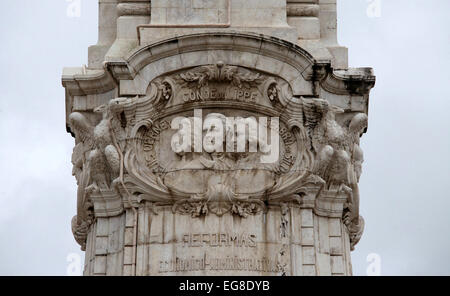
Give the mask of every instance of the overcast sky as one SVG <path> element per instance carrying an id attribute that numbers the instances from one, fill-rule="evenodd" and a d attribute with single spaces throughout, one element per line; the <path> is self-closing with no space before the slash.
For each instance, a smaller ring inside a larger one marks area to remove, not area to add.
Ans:
<path id="1" fill-rule="evenodd" d="M 366 275 L 368 254 L 375 253 L 381 257 L 381 275 L 450 275 L 450 195 L 448 187 L 450 183 L 450 39 L 450 0 L 381 0 L 381 10 L 367 12 L 369 0 L 338 0 L 339 44 L 349 47 L 350 67 L 374 67 L 378 82 L 370 95 L 369 130 L 362 140 L 366 160 L 360 185 L 361 197 L 361 211 L 366 221 L 365 233 L 352 255 L 354 274 Z M 61 0 L 13 0 L 0 10 L 0 37 L 2 41 L 0 63 L 0 275 L 65 275 L 68 265 L 67 256 L 72 253 L 83 255 L 73 238 L 69 223 L 76 210 L 76 183 L 71 174 L 71 155 L 74 141 L 65 131 L 64 90 L 60 84 L 63 66 L 80 66 L 87 63 L 87 48 L 97 41 L 97 0 L 82 0 L 81 17 L 69 18 L 66 13 L 68 2 Z"/>

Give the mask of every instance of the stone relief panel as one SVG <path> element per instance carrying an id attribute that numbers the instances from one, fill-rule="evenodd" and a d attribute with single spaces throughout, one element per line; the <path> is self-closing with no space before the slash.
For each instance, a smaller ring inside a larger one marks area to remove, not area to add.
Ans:
<path id="1" fill-rule="evenodd" d="M 281 240 L 280 229 L 285 229 L 281 224 L 281 212 L 271 211 L 260 213 L 244 218 L 228 213 L 220 217 L 213 215 L 206 216 L 201 219 L 194 219 L 190 217 L 173 213 L 170 208 L 163 208 L 157 215 L 148 208 L 144 209 L 141 215 L 138 245 L 138 256 L 140 263 L 137 267 L 137 273 L 141 275 L 174 275 L 178 274 L 209 275 L 218 275 L 224 272 L 233 272 L 240 275 L 280 275 L 285 272 L 290 274 L 290 251 Z M 300 240 L 300 231 L 295 234 L 298 243 Z M 290 225 L 285 230 L 291 232 Z M 286 217 L 289 222 L 290 217 Z"/>
<path id="2" fill-rule="evenodd" d="M 69 120 L 77 142 L 73 155 L 74 172 L 78 185 L 78 212 L 72 223 L 73 233 L 82 247 L 86 242 L 87 231 L 95 216 L 111 216 L 121 213 L 124 207 L 136 207 L 144 201 L 156 215 L 161 207 L 170 207 L 172 212 L 197 218 L 201 217 L 230 215 L 245 218 L 266 213 L 270 206 L 293 202 L 303 206 L 321 196 L 334 200 L 345 199 L 343 220 L 348 228 L 353 248 L 361 236 L 365 221 L 359 215 L 359 195 L 358 184 L 363 156 L 358 139 L 367 127 L 367 116 L 363 113 L 352 114 L 350 120 L 336 120 L 344 111 L 321 99 L 293 97 L 289 83 L 277 76 L 243 67 L 219 63 L 182 70 L 156 78 L 150 84 L 145 96 L 118 98 L 96 109 L 102 118 L 95 124 L 82 112 L 71 113 Z M 261 159 L 267 152 L 268 141 L 250 138 L 250 126 L 271 127 L 276 120 L 278 124 L 268 134 L 276 134 L 279 143 L 276 161 L 262 164 Z M 172 140 L 178 131 L 172 127 L 175 118 L 185 118 L 191 127 L 189 134 L 193 140 L 186 151 L 174 151 Z M 205 151 L 196 149 L 196 140 L 208 141 L 208 135 L 217 131 L 214 124 L 204 124 L 208 122 L 223 122 L 223 139 L 222 150 Z M 228 124 L 228 118 L 245 120 L 247 128 L 240 132 L 235 124 Z M 238 153 L 231 139 L 244 137 L 244 151 Z M 333 209 L 323 206 L 323 214 L 331 213 Z M 164 265 L 166 269 L 170 269 L 170 262 Z M 261 125 L 261 118 L 267 118 Z M 256 151 L 250 149 L 253 144 Z"/>

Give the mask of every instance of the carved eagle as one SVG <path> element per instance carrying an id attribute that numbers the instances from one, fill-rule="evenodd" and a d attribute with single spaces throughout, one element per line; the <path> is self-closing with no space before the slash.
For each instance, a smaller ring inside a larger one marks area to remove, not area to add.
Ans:
<path id="1" fill-rule="evenodd" d="M 77 215 L 75 221 L 76 225 L 80 226 L 87 216 L 84 210 L 83 205 L 85 201 L 85 189 L 91 182 L 91 178 L 90 171 L 87 159 L 90 152 L 95 149 L 93 134 L 93 126 L 87 117 L 82 114 L 77 112 L 72 112 L 69 117 L 69 123 L 72 131 L 75 135 L 75 140 L 76 144 L 74 148 L 72 156 L 73 170 L 73 174 L 76 178 L 78 187 L 77 192 Z"/>
<path id="2" fill-rule="evenodd" d="M 339 184 L 348 183 L 349 175 L 348 169 L 351 158 L 348 151 L 348 138 L 346 129 L 336 122 L 335 114 L 345 112 L 340 108 L 330 105 L 327 101 L 319 99 L 303 99 L 303 105 L 304 121 L 310 141 L 310 147 L 316 154 L 317 159 L 314 171 L 330 185 L 335 183 Z"/>
<path id="3" fill-rule="evenodd" d="M 77 195 L 79 214 L 85 201 L 85 197 L 88 192 L 94 191 L 100 189 L 109 189 L 113 180 L 119 176 L 120 166 L 120 159 L 119 154 L 113 142 L 110 125 L 109 107 L 105 105 L 102 105 L 94 110 L 93 112 L 102 113 L 103 117 L 99 124 L 94 126 L 84 114 L 77 112 L 70 114 L 69 119 L 70 126 L 75 135 L 77 145 L 73 155 L 75 165 L 81 166 L 79 176 L 76 176 L 79 184 Z M 83 151 L 79 151 L 81 146 Z"/>

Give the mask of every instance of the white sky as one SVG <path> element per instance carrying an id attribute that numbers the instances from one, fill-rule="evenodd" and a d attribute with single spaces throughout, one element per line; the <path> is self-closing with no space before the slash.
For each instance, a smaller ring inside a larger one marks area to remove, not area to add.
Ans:
<path id="1" fill-rule="evenodd" d="M 450 81 L 450 0 L 381 0 L 381 17 L 369 18 L 366 12 L 368 0 L 338 0 L 339 26 L 339 40 L 342 45 L 349 47 L 350 67 L 370 66 L 376 70 L 377 84 L 371 94 L 369 132 L 361 139 L 366 161 L 360 185 L 361 195 L 361 211 L 366 221 L 366 232 L 352 255 L 354 274 L 365 275 L 368 264 L 365 259 L 372 252 L 381 256 L 381 271 L 383 275 L 450 275 L 450 195 L 447 187 L 450 180 L 450 89 L 448 85 Z M 65 275 L 68 264 L 66 258 L 71 252 L 83 255 L 71 234 L 70 221 L 76 210 L 76 185 L 71 173 L 71 158 L 73 139 L 65 131 L 64 90 L 61 85 L 61 71 L 64 66 L 80 66 L 87 63 L 87 47 L 97 42 L 97 0 L 82 0 L 81 14 L 80 18 L 69 18 L 66 13 L 68 2 L 60 0 L 9 0 L 6 8 L 0 10 L 0 39 L 2 43 L 0 59 L 0 222 L 0 275 Z"/>

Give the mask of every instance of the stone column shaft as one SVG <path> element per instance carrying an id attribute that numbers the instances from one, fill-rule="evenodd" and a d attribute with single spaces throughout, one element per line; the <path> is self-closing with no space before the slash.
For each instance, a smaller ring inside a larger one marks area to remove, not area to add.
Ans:
<path id="1" fill-rule="evenodd" d="M 74 237 L 86 254 L 84 275 L 352 275 L 350 253 L 363 235 L 364 220 L 359 214 L 359 179 L 364 158 L 359 143 L 368 126 L 368 99 L 376 80 L 371 68 L 348 69 L 346 49 L 338 45 L 336 35 L 336 0 L 269 0 L 174 1 L 169 0 L 137 1 L 100 0 L 99 43 L 89 48 L 89 67 L 65 68 L 62 79 L 66 92 L 66 129 L 76 140 L 71 162 L 77 183 L 77 215 L 71 220 Z M 245 151 L 233 149 L 243 146 Z"/>

